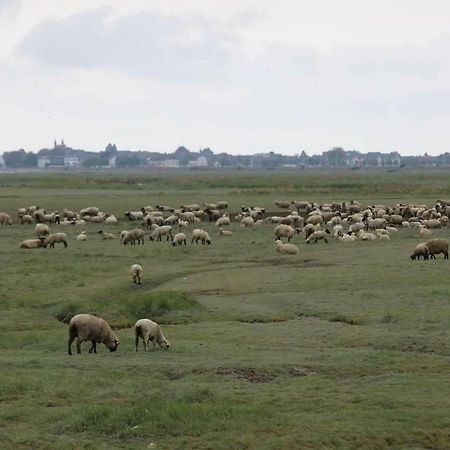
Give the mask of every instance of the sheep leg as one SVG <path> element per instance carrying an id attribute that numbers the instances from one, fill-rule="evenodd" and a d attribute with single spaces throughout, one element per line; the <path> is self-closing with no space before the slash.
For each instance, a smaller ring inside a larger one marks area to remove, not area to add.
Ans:
<path id="1" fill-rule="evenodd" d="M 327 244 L 328 242 L 328 241 L 325 237 L 324 240 Z"/>
<path id="2" fill-rule="evenodd" d="M 96 348 L 96 343 L 95 341 L 91 341 L 92 343 L 90 350 L 89 348 L 89 353 L 93 353 L 91 352 L 97 353 Z"/>
<path id="3" fill-rule="evenodd" d="M 135 347 L 137 353 L 138 350 L 139 337 L 137 332 L 137 330 L 135 333 Z M 145 349 L 145 346 L 144 347 Z"/>
<path id="4" fill-rule="evenodd" d="M 81 354 L 81 342 L 79 338 L 78 338 L 76 343 L 77 351 L 78 354 Z"/>
<path id="5" fill-rule="evenodd" d="M 449 259 L 449 257 L 448 252 L 445 252 L 444 255 L 444 259 Z"/>
<path id="6" fill-rule="evenodd" d="M 71 347 L 74 339 L 75 339 L 76 336 L 74 334 L 70 333 L 69 332 L 68 347 L 68 354 L 71 355 L 72 355 Z"/>
<path id="7" fill-rule="evenodd" d="M 67 242 L 65 241 L 63 241 L 64 247 L 67 248 L 68 246 Z"/>
<path id="8" fill-rule="evenodd" d="M 141 285 L 141 279 L 139 275 L 137 277 L 137 284 Z"/>

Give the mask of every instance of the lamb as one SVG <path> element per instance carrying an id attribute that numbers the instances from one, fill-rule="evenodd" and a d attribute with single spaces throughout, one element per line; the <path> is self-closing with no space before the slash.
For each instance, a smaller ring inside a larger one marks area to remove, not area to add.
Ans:
<path id="1" fill-rule="evenodd" d="M 436 259 L 435 256 L 437 254 L 443 253 L 444 257 L 444 259 L 449 259 L 448 251 L 449 249 L 449 241 L 445 239 L 440 238 L 436 238 L 436 239 L 427 240 L 425 244 L 428 250 L 429 255 L 431 259 Z"/>
<path id="2" fill-rule="evenodd" d="M 222 236 L 232 236 L 232 231 L 228 230 L 219 229 L 219 235 Z"/>
<path id="3" fill-rule="evenodd" d="M 0 225 L 12 225 L 12 220 L 10 215 L 4 212 L 0 212 Z"/>
<path id="4" fill-rule="evenodd" d="M 116 239 L 115 235 L 110 233 L 106 233 L 102 230 L 101 230 L 97 233 L 101 235 L 103 240 L 114 240 Z"/>
<path id="5" fill-rule="evenodd" d="M 140 244 L 144 245 L 144 240 L 145 234 L 143 230 L 141 229 L 133 229 L 133 230 L 125 232 L 126 233 L 122 232 L 121 236 L 121 240 L 122 244 L 127 245 L 129 242 L 131 245 Z"/>
<path id="6" fill-rule="evenodd" d="M 327 244 L 328 243 L 327 236 L 327 234 L 330 234 L 329 230 L 324 230 L 326 231 L 320 230 L 316 230 L 318 231 L 314 231 L 306 240 L 307 245 L 308 244 L 312 242 L 312 243 L 316 243 L 320 240 L 324 240 Z"/>
<path id="7" fill-rule="evenodd" d="M 178 244 L 178 245 L 182 245 L 183 242 L 185 246 L 186 244 L 186 235 L 183 233 L 176 233 L 173 239 L 172 245 L 175 246 Z"/>
<path id="8" fill-rule="evenodd" d="M 194 229 L 192 232 L 192 238 L 191 243 L 195 242 L 194 241 L 198 244 L 199 239 L 203 244 L 207 243 L 209 245 L 211 244 L 211 240 L 209 235 L 208 232 L 202 229 Z"/>
<path id="9" fill-rule="evenodd" d="M 44 242 L 45 238 L 43 237 L 35 239 L 30 239 L 22 241 L 19 248 L 32 249 L 44 247 Z"/>
<path id="10" fill-rule="evenodd" d="M 299 250 L 297 246 L 293 245 L 295 244 L 284 243 L 280 240 L 276 240 L 275 243 L 275 247 L 277 252 L 284 254 L 298 254 Z"/>
<path id="11" fill-rule="evenodd" d="M 112 330 L 108 323 L 103 318 L 89 314 L 77 314 L 70 320 L 69 325 L 68 350 L 68 354 L 72 355 L 71 347 L 74 340 L 76 338 L 77 353 L 81 355 L 81 343 L 84 341 L 91 341 L 91 346 L 89 353 L 97 353 L 96 348 L 96 343 L 103 343 L 111 352 L 116 351 L 119 344 L 119 340 Z"/>
<path id="12" fill-rule="evenodd" d="M 38 223 L 35 227 L 35 232 L 37 236 L 38 237 L 47 236 L 50 234 L 50 230 L 48 226 L 46 224 Z"/>
<path id="13" fill-rule="evenodd" d="M 157 242 L 162 240 L 162 236 L 166 236 L 166 241 L 170 240 L 169 239 L 173 241 L 172 231 L 172 227 L 169 225 L 166 225 L 162 226 L 156 226 L 153 231 L 149 238 L 149 239 L 153 241 L 156 237 Z"/>
<path id="14" fill-rule="evenodd" d="M 141 280 L 143 273 L 143 269 L 141 265 L 137 264 L 134 264 L 130 267 L 129 271 L 131 278 L 132 276 L 133 283 L 137 284 L 141 284 Z"/>
<path id="15" fill-rule="evenodd" d="M 143 340 L 144 351 L 147 352 L 148 350 L 148 344 L 151 340 L 154 349 L 156 346 L 156 342 L 161 348 L 170 349 L 170 344 L 168 340 L 167 340 L 162 332 L 160 325 L 148 319 L 141 319 L 136 322 L 134 326 L 135 334 L 135 343 L 136 353 L 138 350 L 139 337 Z"/>
<path id="16" fill-rule="evenodd" d="M 413 260 L 417 259 L 419 261 L 421 256 L 424 260 L 428 260 L 429 256 L 429 252 L 425 242 L 417 245 L 409 257 Z"/>
<path id="17" fill-rule="evenodd" d="M 87 241 L 87 236 L 86 231 L 83 231 L 83 232 L 76 236 L 76 240 L 79 241 Z"/>
<path id="18" fill-rule="evenodd" d="M 69 247 L 68 246 L 67 241 L 67 234 L 65 233 L 60 232 L 58 233 L 50 234 L 44 242 L 44 247 L 47 248 L 47 247 L 54 248 L 56 242 L 57 243 L 63 243 L 65 248 Z"/>
<path id="19" fill-rule="evenodd" d="M 296 230 L 292 227 L 288 225 L 283 224 L 279 224 L 274 228 L 274 232 L 276 240 L 281 240 L 281 237 L 286 237 L 289 242 L 296 232 Z"/>

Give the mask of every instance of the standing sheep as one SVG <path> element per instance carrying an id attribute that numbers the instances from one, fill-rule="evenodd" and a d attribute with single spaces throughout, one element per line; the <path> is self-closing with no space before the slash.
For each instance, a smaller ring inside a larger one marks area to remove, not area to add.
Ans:
<path id="1" fill-rule="evenodd" d="M 178 245 L 182 245 L 184 243 L 185 246 L 186 244 L 186 235 L 183 233 L 176 233 L 173 239 L 172 245 L 175 246 L 178 244 Z"/>
<path id="2" fill-rule="evenodd" d="M 142 284 L 141 281 L 141 280 L 143 273 L 143 269 L 141 265 L 138 264 L 134 264 L 130 267 L 129 272 L 130 276 L 132 277 L 133 283 L 138 284 Z"/>
<path id="3" fill-rule="evenodd" d="M 50 234 L 50 230 L 47 224 L 38 223 L 35 227 L 35 232 L 37 236 L 38 237 L 47 236 Z"/>
<path id="4" fill-rule="evenodd" d="M 133 229 L 135 230 L 127 231 L 122 231 L 121 236 L 121 240 L 122 244 L 127 245 L 129 242 L 131 245 L 140 244 L 144 245 L 144 241 L 145 233 L 142 229 Z"/>
<path id="5" fill-rule="evenodd" d="M 169 239 L 173 241 L 172 230 L 172 226 L 168 225 L 165 225 L 161 226 L 156 226 L 149 238 L 152 242 L 156 237 L 157 242 L 162 240 L 162 236 L 166 236 L 166 241 L 170 240 Z"/>
<path id="6" fill-rule="evenodd" d="M 191 243 L 195 242 L 194 241 L 198 244 L 199 239 L 203 244 L 207 243 L 209 245 L 211 244 L 211 240 L 209 235 L 208 232 L 202 229 L 194 229 L 192 232 L 192 236 Z"/>
<path id="7" fill-rule="evenodd" d="M 10 215 L 4 212 L 0 212 L 0 225 L 12 225 L 12 220 Z"/>
<path id="8" fill-rule="evenodd" d="M 430 258 L 432 259 L 436 259 L 435 256 L 437 254 L 443 253 L 444 257 L 444 259 L 449 259 L 448 250 L 449 252 L 449 241 L 445 239 L 440 238 L 436 238 L 436 239 L 427 240 L 425 244 L 428 250 Z"/>
<path id="9" fill-rule="evenodd" d="M 162 332 L 160 325 L 148 319 L 141 319 L 136 322 L 134 326 L 135 334 L 135 343 L 136 353 L 138 350 L 139 337 L 143 340 L 143 344 L 145 352 L 149 351 L 148 350 L 148 343 L 151 341 L 153 344 L 154 349 L 157 343 L 161 348 L 170 349 L 170 344 L 168 340 L 167 340 Z"/>
<path id="10" fill-rule="evenodd" d="M 409 257 L 413 260 L 417 259 L 419 261 L 421 256 L 424 260 L 429 260 L 429 254 L 428 249 L 425 242 L 417 245 Z"/>
<path id="11" fill-rule="evenodd" d="M 96 348 L 96 343 L 103 343 L 111 352 L 116 351 L 119 341 L 107 322 L 102 318 L 89 314 L 78 314 L 71 318 L 69 325 L 68 350 L 68 354 L 72 355 L 71 347 L 74 340 L 76 338 L 77 353 L 81 354 L 81 343 L 84 341 L 91 341 L 92 344 L 89 353 L 97 353 Z"/>
<path id="12" fill-rule="evenodd" d="M 44 242 L 44 247 L 47 248 L 47 247 L 54 248 L 56 242 L 57 243 L 63 243 L 65 248 L 69 247 L 68 246 L 67 241 L 67 234 L 65 233 L 60 232 L 58 233 L 50 234 Z"/>

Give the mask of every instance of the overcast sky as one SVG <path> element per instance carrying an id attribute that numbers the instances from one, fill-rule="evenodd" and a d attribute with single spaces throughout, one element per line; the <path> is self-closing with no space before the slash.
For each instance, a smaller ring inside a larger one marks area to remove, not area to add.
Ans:
<path id="1" fill-rule="evenodd" d="M 291 155 L 305 149 L 309 154 L 322 152 L 336 146 L 363 151 L 398 151 L 403 154 L 439 154 L 450 150 L 450 29 L 449 25 L 450 3 L 444 0 L 142 0 L 0 0 L 0 152 L 21 148 L 34 151 L 51 146 L 55 138 L 64 140 L 70 146 L 101 151 L 111 141 L 120 149 L 174 151 L 180 144 L 194 150 L 208 146 L 216 152 L 247 153 L 275 151 Z"/>

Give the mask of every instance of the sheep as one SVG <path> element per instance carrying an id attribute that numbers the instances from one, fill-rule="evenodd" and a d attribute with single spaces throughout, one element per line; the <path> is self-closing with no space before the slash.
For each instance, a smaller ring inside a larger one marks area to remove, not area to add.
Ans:
<path id="1" fill-rule="evenodd" d="M 217 210 L 218 208 L 217 209 L 217 204 L 213 203 L 209 203 L 203 202 L 203 204 L 205 208 L 206 209 L 213 210 Z"/>
<path id="2" fill-rule="evenodd" d="M 316 230 L 315 226 L 312 224 L 308 224 L 303 228 L 303 232 L 305 235 L 305 239 L 308 239 L 311 234 Z"/>
<path id="3" fill-rule="evenodd" d="M 194 212 L 190 211 L 183 211 L 176 214 L 177 219 L 180 220 L 186 221 L 190 223 L 193 223 L 195 219 L 195 215 Z"/>
<path id="4" fill-rule="evenodd" d="M 202 229 L 194 229 L 192 232 L 192 236 L 191 243 L 195 242 L 194 241 L 198 244 L 199 239 L 203 244 L 207 243 L 209 245 L 211 244 L 211 240 L 209 235 L 208 232 Z"/>
<path id="5" fill-rule="evenodd" d="M 285 209 L 286 210 L 290 208 L 291 202 L 289 201 L 274 201 L 273 203 L 281 209 Z"/>
<path id="6" fill-rule="evenodd" d="M 319 240 L 323 240 L 327 243 L 328 243 L 327 236 L 327 234 L 330 234 L 329 230 L 324 230 L 326 231 L 320 230 L 316 230 L 318 231 L 314 231 L 306 240 L 307 245 L 308 244 L 312 242 L 313 243 L 318 243 Z"/>
<path id="7" fill-rule="evenodd" d="M 219 229 L 219 235 L 222 236 L 232 236 L 232 231 L 228 230 Z"/>
<path id="8" fill-rule="evenodd" d="M 252 217 L 249 216 L 245 217 L 240 221 L 241 225 L 242 226 L 246 227 L 255 225 L 254 224 L 254 219 Z"/>
<path id="9" fill-rule="evenodd" d="M 180 230 L 186 228 L 189 224 L 189 222 L 188 221 L 178 220 L 178 225 Z"/>
<path id="10" fill-rule="evenodd" d="M 430 258 L 432 259 L 436 259 L 435 256 L 437 254 L 443 253 L 444 257 L 444 259 L 449 259 L 448 251 L 449 249 L 449 241 L 445 239 L 440 238 L 436 238 L 436 239 L 427 240 L 425 244 L 428 250 Z"/>
<path id="11" fill-rule="evenodd" d="M 36 224 L 41 223 L 43 223 L 45 220 L 45 210 L 41 209 L 37 209 L 39 210 L 34 211 L 32 215 L 34 219 Z"/>
<path id="12" fill-rule="evenodd" d="M 440 220 L 436 219 L 430 219 L 428 220 L 423 220 L 422 223 L 426 228 L 433 229 L 441 228 L 442 224 Z"/>
<path id="13" fill-rule="evenodd" d="M 83 232 L 76 236 L 76 240 L 79 241 L 87 241 L 87 236 L 86 231 L 83 231 Z"/>
<path id="14" fill-rule="evenodd" d="M 138 220 L 142 220 L 144 216 L 144 213 L 141 211 L 128 211 L 130 212 L 125 212 L 124 215 L 128 220 L 133 221 Z"/>
<path id="15" fill-rule="evenodd" d="M 337 239 L 343 236 L 343 234 L 344 234 L 342 225 L 338 224 L 336 224 L 333 229 L 333 235 L 334 239 Z"/>
<path id="16" fill-rule="evenodd" d="M 417 245 L 409 257 L 413 260 L 417 259 L 419 261 L 421 256 L 424 260 L 429 260 L 429 251 L 426 245 L 426 243 L 422 243 Z"/>
<path id="17" fill-rule="evenodd" d="M 50 230 L 48 226 L 46 224 L 38 223 L 35 227 L 35 232 L 38 238 L 39 237 L 45 236 L 50 234 Z"/>
<path id="18" fill-rule="evenodd" d="M 143 273 L 143 269 L 141 265 L 137 264 L 134 264 L 130 267 L 129 272 L 130 276 L 132 277 L 133 283 L 137 284 L 141 284 L 141 280 Z"/>
<path id="19" fill-rule="evenodd" d="M 358 232 L 358 236 L 359 240 L 366 241 L 372 241 L 376 240 L 376 235 L 368 232 L 363 232 L 365 231 L 361 230 Z"/>
<path id="20" fill-rule="evenodd" d="M 385 241 L 390 240 L 390 236 L 387 234 L 377 234 L 378 239 L 381 240 Z"/>
<path id="21" fill-rule="evenodd" d="M 221 213 L 220 210 L 216 209 L 214 209 L 206 208 L 204 211 L 208 217 L 210 222 L 211 222 L 215 221 L 221 217 Z"/>
<path id="22" fill-rule="evenodd" d="M 323 224 L 324 220 L 323 216 L 319 214 L 314 214 L 310 216 L 309 216 L 306 221 L 307 224 L 312 224 L 314 225 L 321 224 L 319 225 Z"/>
<path id="23" fill-rule="evenodd" d="M 166 236 L 166 241 L 170 240 L 169 239 L 173 241 L 172 230 L 173 230 L 171 226 L 169 225 L 166 225 L 162 226 L 156 226 L 153 231 L 149 238 L 152 242 L 156 237 L 157 242 L 162 240 L 162 236 Z"/>
<path id="24" fill-rule="evenodd" d="M 292 227 L 288 225 L 283 224 L 279 224 L 274 228 L 274 232 L 276 240 L 281 240 L 281 237 L 286 237 L 289 242 L 296 232 L 296 230 Z"/>
<path id="25" fill-rule="evenodd" d="M 344 242 L 353 242 L 357 241 L 357 239 L 356 235 L 352 234 L 345 234 L 339 238 L 339 241 Z"/>
<path id="26" fill-rule="evenodd" d="M 80 210 L 80 216 L 97 216 L 100 211 L 99 208 L 95 207 L 90 207 Z"/>
<path id="27" fill-rule="evenodd" d="M 112 352 L 116 351 L 119 344 L 119 340 L 112 330 L 108 323 L 103 318 L 90 314 L 77 314 L 71 318 L 69 325 L 68 348 L 68 354 L 72 355 L 71 347 L 74 340 L 76 338 L 77 353 L 81 355 L 81 343 L 84 341 L 91 341 L 91 348 L 89 349 L 89 353 L 97 353 L 96 348 L 96 343 L 102 343 Z"/>
<path id="28" fill-rule="evenodd" d="M 277 252 L 284 254 L 298 254 L 299 250 L 297 246 L 293 245 L 295 244 L 284 243 L 280 240 L 276 240 L 275 243 L 275 247 Z"/>
<path id="29" fill-rule="evenodd" d="M 33 219 L 31 215 L 27 214 L 25 214 L 20 218 L 21 222 L 21 224 L 31 224 L 33 223 Z"/>
<path id="30" fill-rule="evenodd" d="M 169 206 L 163 205 L 156 205 L 156 209 L 161 212 L 173 212 L 174 210 L 175 209 Z"/>
<path id="31" fill-rule="evenodd" d="M 165 348 L 166 350 L 170 348 L 170 344 L 162 332 L 160 325 L 148 319 L 140 319 L 134 324 L 135 336 L 135 343 L 136 353 L 138 350 L 139 337 L 143 340 L 144 351 L 147 352 L 148 350 L 148 343 L 151 341 L 153 344 L 153 348 L 155 348 L 157 343 L 161 348 Z"/>
<path id="32" fill-rule="evenodd" d="M 83 220 L 86 222 L 93 223 L 103 223 L 105 219 L 105 217 L 102 212 L 100 214 L 93 216 L 89 215 L 83 216 Z"/>
<path id="33" fill-rule="evenodd" d="M 123 245 L 127 245 L 129 242 L 131 245 L 140 244 L 144 245 L 144 240 L 145 234 L 143 230 L 141 229 L 133 229 L 133 230 L 125 232 L 126 233 L 122 232 L 121 237 L 121 241 Z"/>
<path id="34" fill-rule="evenodd" d="M 105 224 L 114 224 L 118 223 L 117 218 L 112 214 L 106 217 L 104 221 Z"/>
<path id="35" fill-rule="evenodd" d="M 20 247 L 20 248 L 31 249 L 40 248 L 44 247 L 44 243 L 45 237 L 40 237 L 42 238 L 32 239 L 28 239 L 21 242 Z"/>
<path id="36" fill-rule="evenodd" d="M 182 245 L 183 242 L 185 246 L 186 244 L 186 235 L 183 233 L 176 233 L 173 239 L 172 245 L 175 246 L 178 244 L 178 245 Z"/>
<path id="37" fill-rule="evenodd" d="M 180 208 L 181 208 L 188 211 L 198 211 L 200 208 L 201 207 L 197 204 L 184 204 L 186 205 L 181 205 Z"/>
<path id="38" fill-rule="evenodd" d="M 103 240 L 114 240 L 116 239 L 115 235 L 110 233 L 106 233 L 102 230 L 101 230 L 97 233 L 101 235 Z"/>
<path id="39" fill-rule="evenodd" d="M 433 233 L 434 232 L 430 229 L 426 228 L 422 226 L 419 230 L 419 236 L 422 237 L 427 237 L 432 235 Z"/>
<path id="40" fill-rule="evenodd" d="M 57 243 L 63 243 L 65 248 L 69 247 L 68 246 L 67 241 L 67 234 L 65 233 L 60 232 L 58 233 L 51 234 L 45 239 L 44 243 L 44 247 L 47 248 L 47 247 L 54 248 L 56 242 Z"/>
<path id="41" fill-rule="evenodd" d="M 4 212 L 0 212 L 0 225 L 12 225 L 12 220 L 10 215 Z"/>
<path id="42" fill-rule="evenodd" d="M 218 219 L 217 220 L 215 224 L 216 227 L 220 227 L 230 225 L 230 218 L 226 215 L 224 215 Z"/>
<path id="43" fill-rule="evenodd" d="M 219 211 L 220 210 L 228 209 L 228 202 L 226 201 L 220 201 L 216 203 L 216 207 Z"/>

